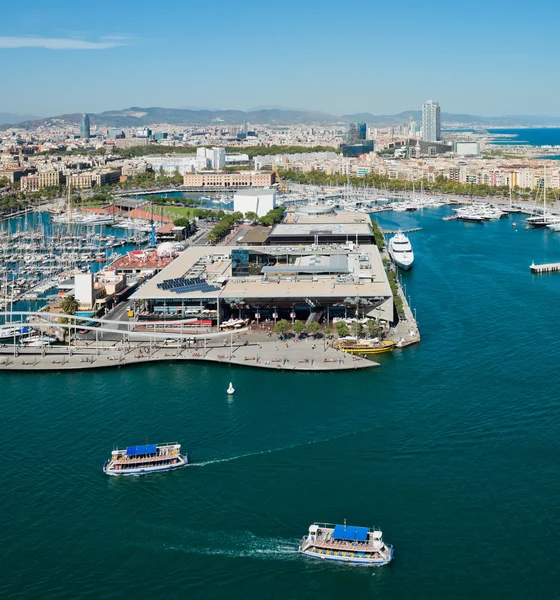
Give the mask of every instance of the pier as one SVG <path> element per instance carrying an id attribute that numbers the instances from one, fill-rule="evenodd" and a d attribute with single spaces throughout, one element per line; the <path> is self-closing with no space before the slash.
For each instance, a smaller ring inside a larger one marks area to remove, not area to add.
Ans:
<path id="1" fill-rule="evenodd" d="M 555 263 L 551 263 L 536 265 L 531 263 L 530 269 L 531 273 L 536 274 L 542 274 L 556 272 L 560 272 L 560 262 Z"/>
<path id="2" fill-rule="evenodd" d="M 420 227 L 406 229 L 392 230 L 382 229 L 380 226 L 382 233 L 387 234 L 406 233 L 421 231 L 423 229 Z"/>

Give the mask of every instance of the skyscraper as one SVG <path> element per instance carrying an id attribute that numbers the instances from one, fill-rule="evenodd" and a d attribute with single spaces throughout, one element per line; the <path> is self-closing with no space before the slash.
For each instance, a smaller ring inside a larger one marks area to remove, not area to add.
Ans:
<path id="1" fill-rule="evenodd" d="M 349 123 L 347 131 L 347 141 L 348 145 L 358 144 L 366 139 L 367 135 L 367 127 L 366 123 Z"/>
<path id="2" fill-rule="evenodd" d="M 441 120 L 439 103 L 429 100 L 422 106 L 422 138 L 424 141 L 435 142 L 441 140 Z"/>
<path id="3" fill-rule="evenodd" d="M 89 139 L 90 137 L 90 122 L 89 115 L 85 113 L 82 115 L 80 133 L 81 137 L 84 138 Z"/>

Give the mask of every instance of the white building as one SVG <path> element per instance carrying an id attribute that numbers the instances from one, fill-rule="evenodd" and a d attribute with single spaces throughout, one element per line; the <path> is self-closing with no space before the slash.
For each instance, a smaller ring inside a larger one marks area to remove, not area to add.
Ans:
<path id="1" fill-rule="evenodd" d="M 213 147 L 212 150 L 212 163 L 211 168 L 218 171 L 222 169 L 226 164 L 226 155 L 225 148 L 221 147 Z"/>
<path id="2" fill-rule="evenodd" d="M 213 147 L 212 149 L 204 148 L 198 148 L 197 152 L 198 170 L 207 168 L 215 170 L 220 170 L 227 164 L 225 148 L 221 147 Z"/>
<path id="3" fill-rule="evenodd" d="M 480 148 L 478 142 L 470 141 L 458 141 L 454 143 L 454 152 L 459 156 L 475 156 L 480 154 Z"/>
<path id="4" fill-rule="evenodd" d="M 80 308 L 91 309 L 94 303 L 94 282 L 92 273 L 80 273 L 75 275 L 74 290 L 75 299 L 80 304 Z"/>
<path id="5" fill-rule="evenodd" d="M 422 106 L 422 140 L 432 142 L 441 140 L 441 116 L 439 103 L 429 100 Z"/>
<path id="6" fill-rule="evenodd" d="M 167 174 L 173 174 L 177 172 L 183 175 L 187 172 L 193 172 L 200 169 L 198 159 L 191 156 L 183 156 L 179 155 L 167 156 L 146 156 L 144 160 L 150 165 L 157 175 L 161 171 Z M 205 163 L 202 167 L 206 167 Z"/>
<path id="7" fill-rule="evenodd" d="M 276 207 L 276 191 L 269 189 L 248 189 L 234 194 L 234 211 L 243 213 L 254 212 L 260 217 L 265 215 Z"/>

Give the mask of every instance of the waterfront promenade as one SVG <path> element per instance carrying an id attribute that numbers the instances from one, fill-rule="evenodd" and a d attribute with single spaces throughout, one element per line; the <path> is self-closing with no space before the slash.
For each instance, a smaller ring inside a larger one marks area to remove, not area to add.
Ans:
<path id="1" fill-rule="evenodd" d="M 362 369 L 380 366 L 376 362 L 344 353 L 326 345 L 324 341 L 309 338 L 299 341 L 291 340 L 272 340 L 256 342 L 214 343 L 206 345 L 199 341 L 195 347 L 185 348 L 179 344 L 154 346 L 144 342 L 121 342 L 97 344 L 85 343 L 74 346 L 69 351 L 67 347 L 57 346 L 44 349 L 30 348 L 15 348 L 9 344 L 0 348 L 0 371 L 60 371 L 131 366 L 159 362 L 209 362 L 277 370 L 300 371 L 338 371 Z"/>

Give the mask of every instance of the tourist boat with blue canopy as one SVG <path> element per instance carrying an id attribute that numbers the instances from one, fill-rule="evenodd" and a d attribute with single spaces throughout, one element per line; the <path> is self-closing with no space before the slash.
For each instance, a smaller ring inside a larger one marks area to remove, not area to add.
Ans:
<path id="1" fill-rule="evenodd" d="M 170 470 L 184 466 L 188 464 L 188 454 L 181 454 L 181 444 L 174 442 L 173 443 L 142 445 L 113 450 L 111 457 L 104 465 L 103 470 L 107 475 L 136 475 Z"/>
<path id="2" fill-rule="evenodd" d="M 384 543 L 382 537 L 382 533 L 379 529 L 363 527 L 347 526 L 346 521 L 342 524 L 315 523 L 310 526 L 308 535 L 304 536 L 299 545 L 299 552 L 313 558 L 371 566 L 380 566 L 388 564 L 393 558 L 393 547 Z"/>

